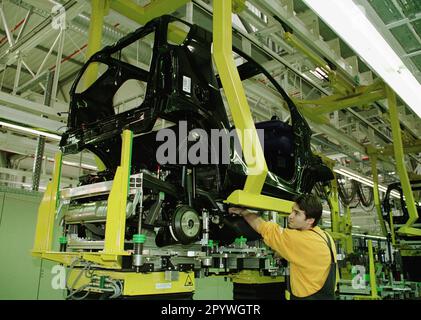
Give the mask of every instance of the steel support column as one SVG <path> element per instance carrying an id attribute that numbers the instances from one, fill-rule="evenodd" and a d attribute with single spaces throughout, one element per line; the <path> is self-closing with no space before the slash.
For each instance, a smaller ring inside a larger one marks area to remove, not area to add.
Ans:
<path id="1" fill-rule="evenodd" d="M 0 15 L 3 22 L 3 24 L 7 38 L 9 43 L 9 47 L 12 47 L 14 44 L 14 40 L 13 36 L 10 32 L 5 15 L 2 7 L 0 7 Z"/>
<path id="2" fill-rule="evenodd" d="M 58 88 L 59 76 L 60 78 L 61 63 L 63 52 L 65 37 L 66 33 L 65 32 L 66 29 L 64 25 L 60 30 L 60 38 L 58 46 L 58 48 L 56 60 L 56 66 L 54 72 L 53 84 L 52 85 L 50 97 L 50 101 L 49 105 L 53 108 L 56 99 Z"/>
<path id="3" fill-rule="evenodd" d="M 20 29 L 18 34 L 16 38 L 16 42 L 18 42 L 20 38 L 20 37 L 23 33 L 26 28 L 27 24 L 28 26 L 28 21 L 32 13 L 31 9 L 30 11 L 29 9 L 24 19 L 24 22 Z"/>
<path id="4" fill-rule="evenodd" d="M 41 167 L 44 154 L 45 142 L 45 137 L 41 136 L 39 136 L 37 140 L 37 148 L 36 150 L 35 157 L 33 165 L 32 188 L 33 191 L 38 191 L 39 189 L 40 180 L 42 165 Z"/>
<path id="5" fill-rule="evenodd" d="M 15 75 L 14 83 L 12 93 L 13 94 L 15 95 L 17 91 L 19 84 L 22 67 L 22 57 L 19 57 L 17 61 L 17 67 Z"/>
<path id="6" fill-rule="evenodd" d="M 37 143 L 37 147 L 33 167 L 32 190 L 38 191 L 39 187 L 42 165 L 42 161 L 44 156 L 45 140 L 45 136 L 38 136 Z M 46 89 L 44 97 L 44 103 L 47 107 L 51 105 L 51 91 L 53 83 L 53 78 L 50 72 L 47 75 L 47 82 Z"/>

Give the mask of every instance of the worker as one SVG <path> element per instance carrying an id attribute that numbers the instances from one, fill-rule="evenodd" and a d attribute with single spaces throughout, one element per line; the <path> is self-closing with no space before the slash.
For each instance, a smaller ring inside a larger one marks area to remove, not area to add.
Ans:
<path id="1" fill-rule="evenodd" d="M 243 208 L 233 207 L 229 208 L 229 213 L 240 215 L 246 220 L 251 227 L 263 237 L 264 242 L 282 257 L 289 262 L 290 270 L 290 300 L 334 300 L 338 276 L 335 244 L 331 237 L 317 226 L 322 214 L 322 206 L 320 201 L 315 195 L 300 195 L 294 201 L 291 213 L 288 218 L 288 228 L 284 228 L 273 222 L 267 222 L 257 215 Z"/>

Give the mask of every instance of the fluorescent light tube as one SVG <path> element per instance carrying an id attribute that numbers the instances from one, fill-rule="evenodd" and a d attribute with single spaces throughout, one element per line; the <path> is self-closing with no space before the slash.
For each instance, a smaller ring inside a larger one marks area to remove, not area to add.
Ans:
<path id="1" fill-rule="evenodd" d="M 62 161 L 63 164 L 76 167 L 80 167 L 86 169 L 93 170 L 97 170 L 99 169 L 95 166 L 82 163 L 82 164 L 77 163 L 69 161 Z M 52 160 L 54 160 L 53 158 Z"/>
<path id="2" fill-rule="evenodd" d="M 368 179 L 348 170 L 346 170 L 342 168 L 338 168 L 333 170 L 335 172 L 340 174 L 341 175 L 348 177 L 348 178 L 359 182 L 370 187 L 374 187 L 374 183 L 372 180 Z M 378 187 L 379 191 L 385 192 L 387 191 L 387 187 L 380 184 L 378 184 Z M 400 197 L 399 193 L 395 191 L 391 191 L 391 196 L 392 196 L 399 199 Z"/>
<path id="3" fill-rule="evenodd" d="M 377 74 L 386 82 L 416 114 L 421 118 L 421 85 L 412 74 L 399 57 L 367 18 L 360 7 L 351 0 L 324 1 L 320 0 L 303 0 L 337 35 L 353 49 L 357 55 L 363 59 L 371 68 Z"/>
<path id="4" fill-rule="evenodd" d="M 61 136 L 59 135 L 48 133 L 41 131 L 25 127 L 9 123 L 1 121 L 0 120 L 0 125 L 12 129 L 23 132 L 30 133 L 36 135 L 40 135 L 51 139 L 54 140 L 60 141 L 61 140 Z"/>

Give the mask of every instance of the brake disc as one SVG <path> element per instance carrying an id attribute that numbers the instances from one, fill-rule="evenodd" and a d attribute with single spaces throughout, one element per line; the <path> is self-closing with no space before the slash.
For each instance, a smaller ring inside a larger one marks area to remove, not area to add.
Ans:
<path id="1" fill-rule="evenodd" d="M 201 230 L 201 222 L 198 213 L 192 208 L 188 206 L 181 206 L 177 207 L 173 215 L 171 225 L 175 238 L 183 244 L 188 244 L 195 240 L 198 236 Z"/>

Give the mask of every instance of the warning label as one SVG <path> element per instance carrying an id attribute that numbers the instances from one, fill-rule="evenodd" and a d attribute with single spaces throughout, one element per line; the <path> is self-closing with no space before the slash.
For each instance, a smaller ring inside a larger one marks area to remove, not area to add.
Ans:
<path id="1" fill-rule="evenodd" d="M 185 282 L 184 286 L 193 286 L 193 282 L 190 276 L 191 275 L 188 275 Z"/>

